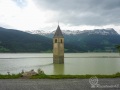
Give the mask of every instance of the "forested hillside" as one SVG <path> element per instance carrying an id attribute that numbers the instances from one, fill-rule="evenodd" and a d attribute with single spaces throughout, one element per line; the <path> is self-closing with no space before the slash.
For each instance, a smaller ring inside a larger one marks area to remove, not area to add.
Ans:
<path id="1" fill-rule="evenodd" d="M 0 52 L 41 52 L 45 51 L 43 52 L 51 51 L 52 49 L 52 39 L 50 39 L 46 37 L 39 35 L 35 35 L 20 31 L 16 30 L 1 28 L 0 29 Z"/>

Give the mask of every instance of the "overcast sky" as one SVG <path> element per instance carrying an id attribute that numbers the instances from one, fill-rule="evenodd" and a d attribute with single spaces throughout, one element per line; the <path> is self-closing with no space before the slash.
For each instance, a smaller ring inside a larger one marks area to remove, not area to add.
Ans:
<path id="1" fill-rule="evenodd" d="M 61 29 L 80 30 L 100 28 L 113 28 L 120 32 L 120 0 L 0 0 L 0 26 L 8 28 L 12 28 L 22 30 L 55 30 L 58 24 L 58 20 L 61 27 Z"/>

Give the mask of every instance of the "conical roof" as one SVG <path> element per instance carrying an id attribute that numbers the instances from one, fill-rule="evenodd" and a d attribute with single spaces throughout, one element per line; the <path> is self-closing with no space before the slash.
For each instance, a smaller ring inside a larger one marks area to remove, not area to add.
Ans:
<path id="1" fill-rule="evenodd" d="M 58 25 L 57 29 L 55 33 L 54 37 L 63 37 L 63 35 L 59 25 Z"/>

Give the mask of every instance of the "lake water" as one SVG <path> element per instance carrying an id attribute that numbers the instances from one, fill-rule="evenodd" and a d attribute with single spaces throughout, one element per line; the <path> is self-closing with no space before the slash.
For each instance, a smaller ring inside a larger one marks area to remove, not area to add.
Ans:
<path id="1" fill-rule="evenodd" d="M 21 72 L 22 70 L 27 71 L 34 69 L 36 72 L 38 68 L 42 69 L 45 73 L 46 74 L 50 75 L 55 74 L 53 75 L 61 74 L 77 75 L 94 74 L 113 74 L 119 72 L 120 72 L 120 57 L 118 53 L 65 53 L 65 63 L 63 64 L 53 64 L 53 57 L 52 59 L 53 54 L 51 53 L 6 53 L 1 53 L 0 56 L 0 73 L 3 74 L 7 74 L 7 72 L 14 73 L 16 74 L 17 73 Z"/>

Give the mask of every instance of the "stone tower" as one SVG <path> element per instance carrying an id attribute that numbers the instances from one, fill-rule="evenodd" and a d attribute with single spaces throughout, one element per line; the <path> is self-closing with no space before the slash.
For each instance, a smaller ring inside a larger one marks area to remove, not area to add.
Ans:
<path id="1" fill-rule="evenodd" d="M 57 29 L 53 38 L 53 63 L 56 64 L 63 64 L 64 62 L 64 38 L 59 25 L 58 25 Z"/>

